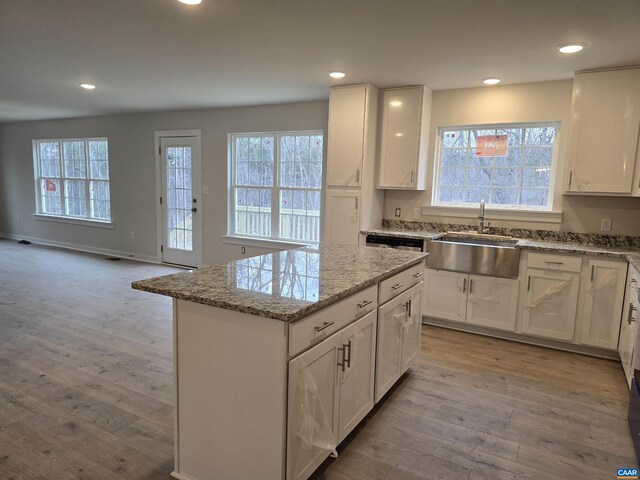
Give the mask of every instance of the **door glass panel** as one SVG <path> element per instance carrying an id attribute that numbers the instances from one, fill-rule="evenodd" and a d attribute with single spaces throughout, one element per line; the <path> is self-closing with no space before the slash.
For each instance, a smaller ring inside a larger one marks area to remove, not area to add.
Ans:
<path id="1" fill-rule="evenodd" d="M 167 211 L 167 235 L 169 248 L 187 251 L 193 251 L 192 238 L 192 170 L 192 148 L 188 146 L 169 146 L 166 150 Z"/>

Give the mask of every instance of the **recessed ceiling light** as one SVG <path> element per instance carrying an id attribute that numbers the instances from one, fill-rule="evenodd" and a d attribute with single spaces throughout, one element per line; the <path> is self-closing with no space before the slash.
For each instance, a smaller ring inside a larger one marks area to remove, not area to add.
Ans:
<path id="1" fill-rule="evenodd" d="M 558 51 L 562 53 L 576 53 L 582 50 L 583 50 L 586 45 L 587 44 L 581 43 L 573 43 L 571 44 L 564 44 L 557 46 Z"/>
<path id="2" fill-rule="evenodd" d="M 177 0 L 181 3 L 189 5 L 197 5 L 202 3 L 202 0 Z"/>
<path id="3" fill-rule="evenodd" d="M 96 88 L 96 85 L 88 83 L 81 83 L 80 86 L 85 89 L 90 90 L 92 90 Z"/>
<path id="4" fill-rule="evenodd" d="M 402 102 L 400 101 L 390 101 L 389 104 L 394 107 L 398 107 L 402 105 Z"/>
<path id="5" fill-rule="evenodd" d="M 396 138 L 397 137 L 401 137 L 405 135 L 404 134 L 399 132 L 400 133 L 395 133 Z"/>
<path id="6" fill-rule="evenodd" d="M 495 85 L 501 82 L 501 79 L 499 78 L 485 78 L 484 80 L 483 78 L 483 83 L 487 85 Z"/>
<path id="7" fill-rule="evenodd" d="M 337 71 L 331 71 L 333 72 L 329 72 L 329 76 L 335 79 L 340 79 L 345 77 L 347 75 L 343 72 Z"/>

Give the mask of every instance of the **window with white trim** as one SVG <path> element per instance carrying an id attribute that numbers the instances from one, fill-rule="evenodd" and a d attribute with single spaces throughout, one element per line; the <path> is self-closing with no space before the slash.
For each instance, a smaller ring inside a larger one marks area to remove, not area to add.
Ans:
<path id="1" fill-rule="evenodd" d="M 553 180 L 556 163 L 555 145 L 558 123 L 542 124 L 514 124 L 489 126 L 440 127 L 439 132 L 439 146 L 434 177 L 434 186 L 431 205 L 455 207 L 476 207 L 481 200 L 493 208 L 509 210 L 552 211 Z"/>
<path id="2" fill-rule="evenodd" d="M 314 243 L 318 243 L 320 238 L 320 218 L 323 165 L 323 132 L 306 132 L 277 132 L 230 135 L 229 231 L 231 235 Z"/>
<path id="3" fill-rule="evenodd" d="M 111 222 L 109 171 L 108 150 L 108 142 L 106 138 L 83 139 L 33 140 L 36 199 L 37 214 L 48 216 L 106 222 Z"/>

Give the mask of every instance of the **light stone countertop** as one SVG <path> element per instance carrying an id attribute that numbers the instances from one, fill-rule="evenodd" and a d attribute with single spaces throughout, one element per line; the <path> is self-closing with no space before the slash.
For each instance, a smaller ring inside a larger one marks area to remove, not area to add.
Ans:
<path id="1" fill-rule="evenodd" d="M 558 242 L 538 240 L 520 239 L 514 246 L 524 249 L 538 251 L 543 251 L 553 253 L 564 253 L 612 257 L 627 260 L 633 268 L 640 272 L 640 250 L 611 246 L 599 246 L 568 242 Z M 380 228 L 362 231 L 361 234 L 369 234 L 384 235 L 401 238 L 408 238 L 432 240 L 441 238 L 448 234 L 444 232 L 409 230 Z M 450 234 L 455 236 L 455 233 Z"/>
<path id="2" fill-rule="evenodd" d="M 341 245 L 330 247 L 293 249 L 239 260 L 222 265 L 206 266 L 197 270 L 132 282 L 132 288 L 216 307 L 288 322 L 295 322 L 363 289 L 421 262 L 427 257 L 426 253 Z"/>

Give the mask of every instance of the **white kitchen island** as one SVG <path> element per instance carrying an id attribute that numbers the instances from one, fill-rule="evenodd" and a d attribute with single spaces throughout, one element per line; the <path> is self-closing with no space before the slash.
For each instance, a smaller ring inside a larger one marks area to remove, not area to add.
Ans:
<path id="1" fill-rule="evenodd" d="M 294 249 L 133 283 L 133 288 L 174 297 L 175 461 L 174 477 L 183 480 L 272 480 L 302 480 L 308 478 L 412 364 L 420 349 L 420 306 L 425 254 L 365 247 L 336 246 L 318 249 Z"/>

